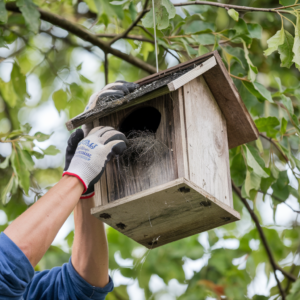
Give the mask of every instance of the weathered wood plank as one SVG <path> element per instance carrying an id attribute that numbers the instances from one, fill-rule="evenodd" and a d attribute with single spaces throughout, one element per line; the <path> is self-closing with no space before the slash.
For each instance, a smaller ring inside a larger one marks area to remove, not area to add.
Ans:
<path id="1" fill-rule="evenodd" d="M 227 185 L 231 178 L 228 179 L 228 166 L 227 161 L 229 160 L 228 151 L 228 145 L 226 125 L 226 121 L 219 107 L 203 77 L 201 76 L 188 83 L 183 87 L 184 95 L 184 101 L 187 137 L 187 142 L 189 169 L 189 179 L 220 201 L 230 206 L 231 204 L 231 185 Z"/>
<path id="2" fill-rule="evenodd" d="M 179 239 L 233 222 L 240 219 L 239 213 L 217 199 L 193 183 L 184 178 L 180 178 L 164 184 L 112 202 L 104 206 L 96 207 L 91 210 L 92 214 L 104 222 L 141 244 L 150 249 L 160 246 Z"/>
<path id="3" fill-rule="evenodd" d="M 161 184 L 178 178 L 176 155 L 176 144 L 174 140 L 175 139 L 173 111 L 173 103 L 170 95 L 165 95 L 151 100 L 146 103 L 141 103 L 133 108 L 129 108 L 109 115 L 99 120 L 99 124 L 103 126 L 111 126 L 118 129 L 123 119 L 136 109 L 143 107 L 155 107 L 161 114 L 161 119 L 160 124 L 155 135 L 157 140 L 161 141 L 166 146 L 167 150 L 161 159 L 156 161 L 150 166 L 151 172 L 149 171 L 149 167 L 146 168 L 142 166 L 142 163 L 133 164 L 127 173 L 123 173 L 119 166 L 118 161 L 115 159 L 109 162 L 106 167 L 106 177 L 108 200 L 110 202 L 156 186 Z"/>
<path id="4" fill-rule="evenodd" d="M 213 67 L 217 65 L 215 57 L 212 57 L 202 63 L 201 65 L 196 67 L 190 71 L 186 73 L 180 77 L 171 82 L 167 85 L 170 91 L 174 91 L 186 84 L 197 77 L 198 77 Z"/>
<path id="5" fill-rule="evenodd" d="M 232 79 L 228 73 L 224 64 L 223 63 L 221 58 L 217 51 L 215 51 L 214 55 L 218 64 L 203 74 L 203 75 L 222 112 L 225 117 L 227 124 L 228 140 L 230 149 L 257 139 L 259 133 L 248 111 L 244 104 Z"/>
<path id="6" fill-rule="evenodd" d="M 178 173 L 178 177 L 184 177 L 189 179 L 189 170 L 187 154 L 186 127 L 184 108 L 183 97 L 183 88 L 179 88 L 179 89 L 171 94 L 171 97 L 173 101 L 173 109 L 174 125 L 175 143 Z"/>

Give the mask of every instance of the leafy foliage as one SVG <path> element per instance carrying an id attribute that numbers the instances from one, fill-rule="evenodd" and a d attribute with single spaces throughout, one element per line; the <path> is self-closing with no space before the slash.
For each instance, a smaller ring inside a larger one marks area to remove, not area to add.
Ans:
<path id="1" fill-rule="evenodd" d="M 110 251 L 110 267 L 112 274 L 127 279 L 106 298 L 112 300 L 129 299 L 132 282 L 137 283 L 147 299 L 160 299 L 167 294 L 173 299 L 250 299 L 282 299 L 278 284 L 274 279 L 275 274 L 287 295 L 285 300 L 299 299 L 299 278 L 293 285 L 286 275 L 278 276 L 280 272 L 292 273 L 296 278 L 299 274 L 299 222 L 298 218 L 300 198 L 299 116 L 300 92 L 299 76 L 300 64 L 300 4 L 295 0 L 255 0 L 255 8 L 274 8 L 269 12 L 253 12 L 231 8 L 229 4 L 251 6 L 253 1 L 232 1 L 225 7 L 223 3 L 214 1 L 220 6 L 202 5 L 174 6 L 170 0 L 154 0 L 160 70 L 217 49 L 260 133 L 258 141 L 229 150 L 231 178 L 252 210 L 248 211 L 237 194 L 233 193 L 234 207 L 241 215 L 241 221 L 149 251 L 111 228 L 107 229 Z M 114 38 L 113 47 L 139 62 L 143 62 L 150 66 L 155 66 L 153 15 L 152 2 L 148 1 L 147 11 L 142 12 L 145 2 L 136 0 L 106 1 L 102 0 L 64 1 L 17 0 L 16 5 L 22 13 L 17 13 L 11 9 L 11 2 L 0 1 L 0 191 L 1 201 L 0 210 L 6 218 L 0 218 L 2 230 L 60 179 L 62 171 L 59 150 L 65 148 L 66 140 L 60 145 L 56 140 L 62 139 L 63 125 L 58 123 L 53 135 L 44 133 L 45 123 L 55 116 L 64 121 L 81 113 L 91 94 L 104 86 L 104 71 L 109 83 L 119 79 L 133 81 L 148 75 L 141 64 L 133 65 L 108 51 L 107 55 L 90 40 L 86 41 L 83 36 L 79 36 L 74 24 L 108 44 Z M 66 237 L 66 243 L 63 248 L 52 246 L 38 266 L 37 271 L 67 262 L 74 234 L 72 230 Z M 70 20 L 68 31 L 51 24 L 51 18 L 45 20 L 39 8 Z M 277 265 L 281 268 L 275 272 L 256 224 L 250 220 L 254 213 L 257 217 L 263 234 Z M 259 277 L 275 282 L 271 288 L 260 285 L 259 289 L 254 287 Z M 50 117 L 42 121 L 39 117 L 41 111 L 49 112 Z M 137 24 L 126 35 L 120 36 L 136 20 Z M 152 283 L 156 280 L 162 283 L 158 286 Z M 290 7 L 273 9 L 281 5 Z"/>

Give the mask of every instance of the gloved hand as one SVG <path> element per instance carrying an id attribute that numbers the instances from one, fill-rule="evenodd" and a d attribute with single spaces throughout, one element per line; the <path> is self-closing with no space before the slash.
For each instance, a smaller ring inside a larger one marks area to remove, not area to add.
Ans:
<path id="1" fill-rule="evenodd" d="M 126 95 L 132 92 L 139 87 L 139 84 L 127 82 L 125 81 L 120 80 L 113 83 L 107 85 L 100 91 L 93 94 L 90 98 L 88 104 L 85 109 L 85 111 L 91 110 L 91 109 L 95 108 L 96 105 L 98 100 L 101 101 L 109 101 L 124 97 Z M 93 123 L 89 123 L 84 125 L 83 124 L 82 128 L 84 132 L 84 137 L 88 136 L 87 135 L 93 127 Z"/>
<path id="2" fill-rule="evenodd" d="M 94 184 L 99 180 L 105 169 L 106 163 L 115 155 L 121 155 L 126 148 L 126 137 L 121 133 L 110 127 L 99 126 L 92 129 L 88 136 L 79 142 L 78 141 L 82 135 L 82 132 L 78 131 L 74 132 L 74 136 L 69 139 L 67 151 L 68 157 L 71 157 L 74 146 L 78 143 L 78 147 L 76 148 L 75 153 L 70 162 L 66 160 L 66 166 L 62 176 L 69 175 L 77 177 L 81 181 L 84 186 L 83 194 L 81 198 L 88 198 L 93 196 Z"/>

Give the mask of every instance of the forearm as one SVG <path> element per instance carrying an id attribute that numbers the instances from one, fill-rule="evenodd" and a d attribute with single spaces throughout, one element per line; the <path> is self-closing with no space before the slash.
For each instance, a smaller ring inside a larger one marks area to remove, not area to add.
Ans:
<path id="1" fill-rule="evenodd" d="M 4 232 L 23 252 L 29 260 L 33 267 L 37 264 L 50 246 L 57 233 L 78 202 L 83 190 L 83 186 L 77 178 L 70 176 L 64 176 L 61 180 L 42 197 L 20 216 L 8 226 Z"/>
<path id="2" fill-rule="evenodd" d="M 74 211 L 75 233 L 72 255 L 72 262 L 73 266 L 80 276 L 93 286 L 104 287 L 109 282 L 108 271 L 108 249 L 105 228 L 104 224 L 89 213 L 94 204 L 94 198 L 90 198 L 88 199 L 83 199 L 79 201 Z"/>

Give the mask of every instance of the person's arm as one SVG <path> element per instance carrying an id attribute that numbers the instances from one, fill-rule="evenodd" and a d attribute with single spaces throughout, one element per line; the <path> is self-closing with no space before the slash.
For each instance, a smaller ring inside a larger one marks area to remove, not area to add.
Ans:
<path id="1" fill-rule="evenodd" d="M 72 263 L 74 268 L 83 279 L 93 286 L 102 287 L 106 286 L 109 281 L 108 270 L 108 248 L 104 224 L 99 220 L 92 216 L 90 212 L 91 208 L 94 207 L 94 198 L 90 198 L 88 199 L 81 199 L 76 206 L 74 211 L 75 229 L 75 235 L 72 252 Z"/>
<path id="2" fill-rule="evenodd" d="M 60 181 L 35 203 L 7 227 L 4 232 L 22 251 L 26 256 L 34 268 L 50 246 L 59 230 L 76 205 L 84 189 L 84 187 L 80 180 L 72 176 L 64 176 Z"/>

